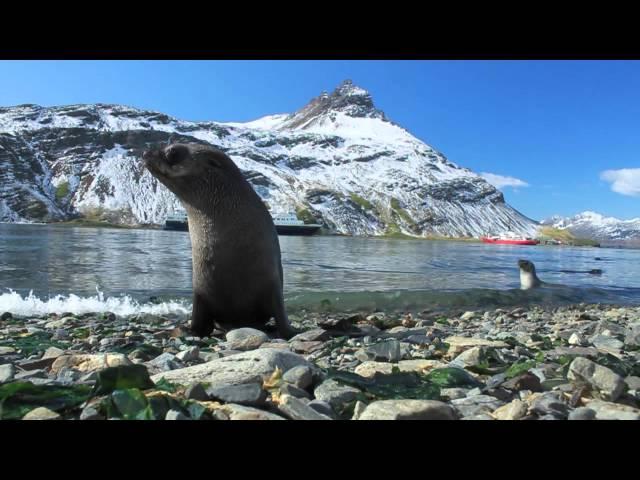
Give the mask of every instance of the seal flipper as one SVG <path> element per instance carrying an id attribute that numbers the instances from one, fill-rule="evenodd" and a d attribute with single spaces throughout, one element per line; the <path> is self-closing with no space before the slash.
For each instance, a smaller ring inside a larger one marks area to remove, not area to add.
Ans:
<path id="1" fill-rule="evenodd" d="M 193 297 L 192 316 L 190 328 L 195 335 L 199 337 L 205 337 L 210 336 L 214 329 L 214 323 L 213 314 L 207 302 L 203 298 L 202 296 L 194 292 Z"/>
<path id="2" fill-rule="evenodd" d="M 280 335 L 287 340 L 301 332 L 291 326 L 287 316 L 282 295 L 281 294 L 276 297 L 275 302 L 274 319 L 275 317 L 276 326 Z"/>

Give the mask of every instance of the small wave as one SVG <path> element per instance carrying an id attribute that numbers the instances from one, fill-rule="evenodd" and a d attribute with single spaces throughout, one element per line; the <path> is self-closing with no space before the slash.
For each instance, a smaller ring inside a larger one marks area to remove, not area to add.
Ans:
<path id="1" fill-rule="evenodd" d="M 143 313 L 159 315 L 175 314 L 182 315 L 191 313 L 191 304 L 185 300 L 171 300 L 155 303 L 140 302 L 127 295 L 116 297 L 105 297 L 103 293 L 97 290 L 97 295 L 88 297 L 81 297 L 74 294 L 64 295 L 59 295 L 46 299 L 41 299 L 30 292 L 29 295 L 23 296 L 12 290 L 7 293 L 0 294 L 0 312 L 6 311 L 16 315 L 27 316 L 36 316 L 54 313 L 58 314 L 68 312 L 75 314 L 111 312 L 119 316 L 125 316 Z"/>

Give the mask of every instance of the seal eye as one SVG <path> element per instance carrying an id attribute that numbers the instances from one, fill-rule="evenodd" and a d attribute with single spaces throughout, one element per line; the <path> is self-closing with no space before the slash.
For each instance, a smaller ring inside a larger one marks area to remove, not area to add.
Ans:
<path id="1" fill-rule="evenodd" d="M 179 163 L 185 159 L 189 156 L 189 149 L 183 145 L 172 145 L 165 150 L 165 156 L 168 164 L 172 166 Z"/>

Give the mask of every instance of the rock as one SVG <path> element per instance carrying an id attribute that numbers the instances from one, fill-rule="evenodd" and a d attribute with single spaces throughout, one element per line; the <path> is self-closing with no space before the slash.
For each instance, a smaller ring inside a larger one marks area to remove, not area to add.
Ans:
<path id="1" fill-rule="evenodd" d="M 251 328 L 239 328 L 228 332 L 225 337 L 228 343 L 230 349 L 245 351 L 259 348 L 264 343 L 268 341 L 269 337 L 263 332 L 259 330 Z"/>
<path id="2" fill-rule="evenodd" d="M 73 317 L 65 317 L 58 320 L 54 320 L 47 323 L 43 326 L 47 329 L 59 329 L 69 323 L 74 321 L 76 319 Z"/>
<path id="3" fill-rule="evenodd" d="M 14 378 L 16 371 L 15 367 L 11 364 L 2 364 L 4 365 L 0 365 L 0 384 L 11 381 Z"/>
<path id="4" fill-rule="evenodd" d="M 23 416 L 22 420 L 60 420 L 63 418 L 59 414 L 47 408 L 43 407 L 39 407 L 32 410 Z"/>
<path id="5" fill-rule="evenodd" d="M 634 376 L 629 376 L 625 378 L 625 382 L 629 390 L 636 391 L 640 391 L 640 377 Z"/>
<path id="6" fill-rule="evenodd" d="M 280 387 L 281 394 L 286 394 L 298 398 L 302 398 L 311 399 L 311 395 L 307 391 L 300 388 L 292 384 L 287 383 L 283 383 Z"/>
<path id="7" fill-rule="evenodd" d="M 3 312 L 0 316 L 0 321 L 5 321 L 9 320 L 13 318 L 12 314 L 9 312 Z"/>
<path id="8" fill-rule="evenodd" d="M 468 311 L 466 312 L 460 316 L 460 320 L 465 321 L 466 321 L 470 320 L 474 318 L 476 314 L 474 311 Z"/>
<path id="9" fill-rule="evenodd" d="M 598 349 L 606 352 L 617 353 L 623 348 L 624 344 L 623 342 L 613 337 L 602 335 L 597 335 L 591 338 L 592 345 Z"/>
<path id="10" fill-rule="evenodd" d="M 104 416 L 100 415 L 98 411 L 93 407 L 92 406 L 88 406 L 83 409 L 80 415 L 80 420 L 104 420 L 105 418 Z"/>
<path id="11" fill-rule="evenodd" d="M 485 395 L 475 395 L 475 396 L 451 400 L 450 404 L 455 407 L 462 417 L 467 417 L 485 413 L 490 413 L 496 410 L 505 403 L 491 396 Z"/>
<path id="12" fill-rule="evenodd" d="M 315 389 L 314 394 L 316 399 L 328 402 L 334 410 L 341 412 L 348 403 L 355 401 L 357 396 L 361 393 L 360 390 L 350 386 L 343 385 L 333 380 L 329 379 L 324 381 Z"/>
<path id="13" fill-rule="evenodd" d="M 55 347 L 49 347 L 44 353 L 44 354 L 41 359 L 47 359 L 51 358 L 56 359 L 61 356 L 65 354 L 65 351 L 59 348 Z"/>
<path id="14" fill-rule="evenodd" d="M 199 383 L 194 383 L 188 387 L 184 394 L 186 399 L 201 401 L 205 401 L 209 399 L 209 397 L 203 385 Z"/>
<path id="15" fill-rule="evenodd" d="M 221 410 L 228 415 L 230 420 L 286 420 L 280 416 L 261 410 L 251 407 L 233 404 L 227 404 L 221 407 Z"/>
<path id="16" fill-rule="evenodd" d="M 407 328 L 405 327 L 396 327 L 391 329 L 384 332 L 383 334 L 379 335 L 382 338 L 393 338 L 399 340 L 403 340 L 415 336 L 420 335 L 424 335 L 428 332 L 428 328 L 424 327 Z"/>
<path id="17" fill-rule="evenodd" d="M 469 389 L 461 388 L 445 388 L 441 390 L 440 395 L 450 400 L 453 400 L 467 397 Z"/>
<path id="18" fill-rule="evenodd" d="M 248 383 L 239 385 L 224 385 L 208 386 L 205 390 L 209 399 L 218 400 L 223 402 L 249 406 L 260 406 L 265 403 L 267 396 L 267 392 L 262 387 L 262 383 Z"/>
<path id="19" fill-rule="evenodd" d="M 397 362 L 402 359 L 400 348 L 400 342 L 396 339 L 391 339 L 378 343 L 374 344 L 365 349 L 365 354 L 369 360 L 391 362 Z"/>
<path id="20" fill-rule="evenodd" d="M 51 372 L 56 374 L 64 368 L 72 368 L 84 372 L 97 371 L 105 368 L 118 366 L 131 365 L 131 362 L 125 355 L 117 353 L 107 353 L 105 354 L 81 354 L 63 355 L 56 358 L 51 367 Z"/>
<path id="21" fill-rule="evenodd" d="M 456 336 L 452 336 L 445 339 L 444 342 L 450 345 L 448 353 L 453 356 L 458 354 L 470 348 L 481 346 L 499 348 L 509 348 L 508 344 L 504 342 L 477 338 L 472 338 Z"/>
<path id="22" fill-rule="evenodd" d="M 385 362 L 380 362 L 366 361 L 356 367 L 354 372 L 359 375 L 368 378 L 374 377 L 376 373 L 387 374 L 393 373 L 393 368 L 396 367 L 402 372 L 410 372 L 412 371 L 422 373 L 429 371 L 435 368 L 440 368 L 445 366 L 445 363 L 435 360 L 427 360 L 418 359 L 414 360 L 402 360 L 396 364 L 393 364 Z"/>
<path id="23" fill-rule="evenodd" d="M 354 412 L 352 418 L 352 420 L 358 420 L 364 412 L 366 408 L 368 405 L 362 401 L 358 400 L 355 405 L 354 408 Z"/>
<path id="24" fill-rule="evenodd" d="M 625 385 L 623 378 L 618 375 L 608 368 L 599 365 L 585 358 L 578 357 L 570 364 L 567 376 L 569 380 L 583 381 L 600 392 L 602 399 L 614 401 L 623 393 Z"/>
<path id="25" fill-rule="evenodd" d="M 152 381 L 157 382 L 163 378 L 172 383 L 187 385 L 197 382 L 206 382 L 213 386 L 229 384 L 234 385 L 255 382 L 260 382 L 269 377 L 278 367 L 284 374 L 290 369 L 299 365 L 307 366 L 314 371 L 315 367 L 302 356 L 289 351 L 277 349 L 269 349 L 265 348 L 241 353 L 228 357 L 219 358 L 206 363 L 185 368 L 160 373 L 152 376 Z"/>
<path id="26" fill-rule="evenodd" d="M 551 360 L 554 360 L 560 357 L 568 355 L 581 356 L 585 357 L 592 356 L 597 356 L 599 352 L 597 348 L 589 347 L 556 347 L 553 349 L 545 352 L 546 356 Z"/>
<path id="27" fill-rule="evenodd" d="M 485 358 L 486 352 L 487 347 L 477 346 L 478 347 L 473 347 L 461 353 L 453 360 L 449 364 L 449 366 L 463 368 L 477 366 L 481 364 Z"/>
<path id="28" fill-rule="evenodd" d="M 596 400 L 589 402 L 588 407 L 596 412 L 596 420 L 640 420 L 640 409 L 634 408 L 626 405 L 609 402 Z"/>
<path id="29" fill-rule="evenodd" d="M 327 416 L 319 413 L 299 399 L 289 395 L 285 394 L 280 397 L 278 405 L 278 409 L 287 417 L 293 420 L 332 420 Z"/>
<path id="30" fill-rule="evenodd" d="M 509 403 L 500 407 L 493 412 L 492 416 L 498 420 L 517 420 L 525 416 L 527 412 L 528 408 L 527 404 L 520 400 L 516 399 Z"/>
<path id="31" fill-rule="evenodd" d="M 181 412 L 177 410 L 170 410 L 166 413 L 165 420 L 190 420 L 190 418 L 185 415 Z"/>
<path id="32" fill-rule="evenodd" d="M 56 358 L 47 358 L 45 359 L 39 359 L 23 361 L 18 363 L 17 365 L 20 369 L 25 370 L 47 369 L 51 367 Z"/>
<path id="33" fill-rule="evenodd" d="M 585 345 L 586 341 L 585 340 L 582 336 L 575 332 L 569 337 L 568 342 L 571 345 L 580 346 Z"/>
<path id="34" fill-rule="evenodd" d="M 307 354 L 311 353 L 320 349 L 324 346 L 324 342 L 316 341 L 310 341 L 304 342 L 300 341 L 290 342 L 290 347 L 294 352 Z"/>
<path id="35" fill-rule="evenodd" d="M 312 370 L 308 366 L 300 365 L 289 370 L 283 375 L 282 379 L 286 382 L 296 386 L 301 389 L 305 389 L 311 386 L 313 382 L 313 374 Z"/>
<path id="36" fill-rule="evenodd" d="M 569 407 L 565 402 L 561 393 L 559 392 L 546 392 L 535 398 L 531 405 L 531 411 L 540 417 L 548 415 L 561 419 L 567 418 L 569 411 Z"/>
<path id="37" fill-rule="evenodd" d="M 473 421 L 486 420 L 495 420 L 491 415 L 485 414 L 476 414 L 478 415 L 474 415 L 466 417 L 461 418 L 461 420 L 469 420 Z"/>
<path id="38" fill-rule="evenodd" d="M 640 325 L 634 325 L 626 334 L 624 343 L 630 347 L 640 347 Z"/>
<path id="39" fill-rule="evenodd" d="M 183 364 L 172 354 L 168 352 L 166 352 L 156 357 L 150 361 L 145 363 L 151 373 L 156 373 L 170 371 L 182 368 Z"/>
<path id="40" fill-rule="evenodd" d="M 319 329 L 314 329 L 303 332 L 291 338 L 288 342 L 311 342 L 318 341 L 323 342 L 331 339 L 331 335 L 329 335 L 325 330 L 317 328 Z"/>
<path id="41" fill-rule="evenodd" d="M 457 418 L 453 408 L 443 402 L 431 400 L 383 400 L 373 402 L 367 406 L 364 412 L 360 415 L 359 420 L 454 420 Z"/>
<path id="42" fill-rule="evenodd" d="M 23 371 L 17 372 L 14 376 L 14 380 L 27 380 L 31 379 L 40 378 L 47 379 L 48 377 L 47 372 L 42 369 L 35 369 L 37 370 Z"/>
<path id="43" fill-rule="evenodd" d="M 0 355 L 7 355 L 15 353 L 16 351 L 14 348 L 10 347 L 0 346 Z"/>
<path id="44" fill-rule="evenodd" d="M 308 403 L 309 407 L 314 409 L 319 413 L 327 416 L 334 420 L 338 418 L 336 414 L 329 403 L 321 400 L 316 399 Z"/>
<path id="45" fill-rule="evenodd" d="M 539 377 L 533 373 L 526 372 L 500 384 L 503 388 L 514 391 L 527 390 L 535 392 L 539 392 L 543 390 Z"/>
<path id="46" fill-rule="evenodd" d="M 331 318 L 321 319 L 317 321 L 317 325 L 323 329 L 329 330 L 349 331 L 352 325 L 352 320 L 346 316 L 341 318 Z"/>
<path id="47" fill-rule="evenodd" d="M 195 346 L 187 348 L 186 350 L 180 351 L 177 355 L 176 353 L 176 358 L 183 362 L 189 362 L 194 361 L 199 359 L 199 348 Z"/>
<path id="48" fill-rule="evenodd" d="M 570 413 L 567 420 L 596 420 L 596 413 L 593 409 L 584 407 L 579 407 L 581 408 L 577 408 Z"/>

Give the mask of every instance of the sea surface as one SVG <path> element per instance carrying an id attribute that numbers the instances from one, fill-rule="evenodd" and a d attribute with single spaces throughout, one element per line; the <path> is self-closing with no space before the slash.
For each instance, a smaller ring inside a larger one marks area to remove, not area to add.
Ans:
<path id="1" fill-rule="evenodd" d="M 305 237 L 280 236 L 285 282 L 285 297 L 288 309 L 351 311 L 376 309 L 410 311 L 455 307 L 468 309 L 535 304 L 599 303 L 640 304 L 640 250 L 545 246 L 508 246 L 466 242 L 320 236 Z M 190 312 L 191 292 L 191 247 L 188 232 L 77 227 L 52 225 L 0 224 L 0 310 L 25 315 L 50 313 L 111 311 L 121 315 L 139 312 L 184 314 Z M 541 280 L 558 285 L 531 291 L 520 291 L 517 259 L 533 260 Z M 593 269 L 603 270 L 601 276 L 584 273 Z"/>

